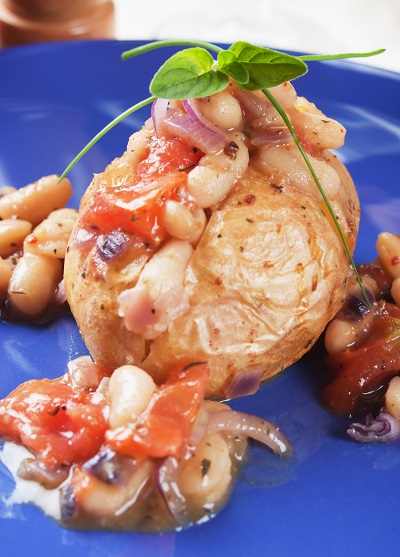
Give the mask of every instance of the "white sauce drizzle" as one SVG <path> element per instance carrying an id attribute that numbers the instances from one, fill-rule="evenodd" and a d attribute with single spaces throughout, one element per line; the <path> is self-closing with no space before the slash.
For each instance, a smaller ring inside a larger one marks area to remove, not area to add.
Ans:
<path id="1" fill-rule="evenodd" d="M 23 446 L 10 442 L 4 442 L 3 450 L 0 454 L 0 459 L 8 469 L 12 475 L 15 482 L 15 488 L 11 495 L 4 502 L 9 506 L 16 504 L 29 503 L 33 504 L 41 509 L 47 515 L 58 521 L 61 517 L 60 492 L 58 488 L 54 489 L 46 489 L 36 482 L 22 479 L 18 474 L 18 470 L 22 462 L 27 458 L 33 458 L 33 455 Z"/>

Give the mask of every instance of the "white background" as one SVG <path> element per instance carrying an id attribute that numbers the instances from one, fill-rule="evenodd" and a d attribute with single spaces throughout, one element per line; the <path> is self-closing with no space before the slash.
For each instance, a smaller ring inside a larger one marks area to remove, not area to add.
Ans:
<path id="1" fill-rule="evenodd" d="M 114 0 L 116 9 L 116 39 L 151 39 L 172 38 L 201 39 L 206 41 L 231 43 L 239 39 L 274 48 L 316 53 L 331 53 L 357 51 L 369 51 L 384 47 L 388 51 L 376 58 L 365 60 L 364 63 L 400 72 L 400 0 L 300 0 Z"/>

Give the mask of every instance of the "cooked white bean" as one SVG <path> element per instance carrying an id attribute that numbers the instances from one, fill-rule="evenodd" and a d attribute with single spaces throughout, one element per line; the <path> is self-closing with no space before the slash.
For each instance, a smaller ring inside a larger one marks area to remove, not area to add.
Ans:
<path id="1" fill-rule="evenodd" d="M 220 433 L 214 433 L 204 437 L 200 442 L 191 456 L 181 464 L 178 481 L 181 493 L 187 498 L 195 501 L 197 505 L 206 506 L 211 506 L 220 502 L 226 497 L 232 480 L 232 463 L 230 457 L 228 444 Z"/>
<path id="2" fill-rule="evenodd" d="M 45 256 L 39 256 L 27 253 L 19 260 L 11 278 L 8 289 L 8 298 L 12 308 L 20 313 L 29 315 L 33 317 L 38 316 L 45 310 L 48 304 L 55 293 L 57 287 L 62 278 L 62 264 L 58 259 Z"/>
<path id="3" fill-rule="evenodd" d="M 295 89 L 291 83 L 287 81 L 277 86 L 273 87 L 269 89 L 273 96 L 279 103 L 283 109 L 287 110 L 293 107 L 298 97 Z"/>
<path id="4" fill-rule="evenodd" d="M 18 249 L 21 248 L 25 238 L 32 230 L 32 224 L 26 220 L 16 219 L 5 219 L 0 221 L 0 256 L 7 257 L 13 253 Z"/>
<path id="5" fill-rule="evenodd" d="M 144 128 L 143 127 L 140 131 L 136 132 L 130 136 L 127 146 L 126 155 L 127 160 L 131 165 L 135 170 L 138 164 L 138 163 L 145 159 L 149 152 L 149 139 L 152 135 L 152 131 Z"/>
<path id="6" fill-rule="evenodd" d="M 395 417 L 400 420 L 400 376 L 396 376 L 390 381 L 385 397 L 385 405 L 387 412 Z"/>
<path id="7" fill-rule="evenodd" d="M 149 261 L 143 269 L 137 283 L 133 288 L 123 291 L 117 298 L 119 306 L 119 315 L 124 318 L 126 327 L 146 339 L 151 339 L 155 338 L 167 329 L 170 323 L 189 309 L 189 302 L 187 293 L 184 287 L 184 279 L 187 266 L 193 252 L 192 246 L 186 241 L 171 238 Z"/>
<path id="8" fill-rule="evenodd" d="M 193 170 L 188 173 L 188 183 L 187 188 L 199 207 L 204 208 L 210 207 L 224 198 L 233 186 L 246 170 L 249 162 L 249 153 L 241 134 L 232 134 L 228 148 L 224 151 L 214 155 L 206 155 L 201 158 L 199 163 Z"/>
<path id="9" fill-rule="evenodd" d="M 147 407 L 156 389 L 156 385 L 150 375 L 143 370 L 133 365 L 123 365 L 115 370 L 110 379 L 109 385 L 110 405 L 110 425 L 112 429 L 125 425 L 130 422 L 135 422 L 137 416 L 143 412 Z"/>
<path id="10" fill-rule="evenodd" d="M 399 277 L 395 279 L 394 280 L 391 287 L 391 294 L 396 304 L 396 305 L 400 306 L 400 277 Z"/>
<path id="11" fill-rule="evenodd" d="M 208 97 L 197 100 L 198 106 L 201 112 L 207 119 L 220 128 L 230 130 L 241 130 L 243 121 L 243 114 L 239 102 L 226 90 Z"/>
<path id="12" fill-rule="evenodd" d="M 0 188 L 0 197 L 2 197 L 11 193 L 17 190 L 15 188 L 11 186 L 3 186 L 1 187 Z"/>
<path id="13" fill-rule="evenodd" d="M 393 280 L 400 277 L 400 236 L 385 232 L 378 235 L 376 246 L 379 258 L 384 269 Z"/>
<path id="14" fill-rule="evenodd" d="M 40 254 L 61 259 L 65 257 L 66 250 L 78 212 L 73 209 L 61 209 L 54 211 L 35 228 L 32 233 L 27 236 L 24 243 L 24 253 Z"/>
<path id="15" fill-rule="evenodd" d="M 344 143 L 346 131 L 342 124 L 331 118 L 326 117 L 323 112 L 318 109 L 314 104 L 309 102 L 304 97 L 299 97 L 295 103 L 293 110 L 288 111 L 295 130 L 301 130 L 303 138 L 312 145 L 321 150 L 328 149 L 335 149 L 341 147 Z"/>
<path id="16" fill-rule="evenodd" d="M 72 194 L 72 188 L 69 181 L 66 177 L 58 184 L 58 176 L 54 175 L 50 175 L 42 178 L 35 182 L 0 198 L 0 219 L 6 219 L 16 217 L 31 222 L 34 227 L 49 215 L 51 211 L 65 206 L 66 203 Z"/>
<path id="17" fill-rule="evenodd" d="M 12 271 L 8 264 L 6 263 L 2 257 L 0 257 L 0 302 L 2 302 L 6 297 L 8 287 L 9 283 L 12 273 Z"/>
<path id="18" fill-rule="evenodd" d="M 280 180 L 284 179 L 284 185 L 292 186 L 299 190 L 321 199 L 323 199 L 308 168 L 299 151 L 296 146 L 280 145 L 282 146 L 268 146 L 260 148 L 252 161 L 257 170 L 269 176 L 273 176 L 276 184 L 279 185 Z M 329 166 L 327 162 L 308 155 L 308 157 L 323 188 L 327 196 L 334 196 L 338 191 L 341 186 L 341 180 L 335 169 Z"/>
<path id="19" fill-rule="evenodd" d="M 178 201 L 168 200 L 163 207 L 163 222 L 168 233 L 175 238 L 188 241 L 193 244 L 198 242 L 205 228 L 207 220 L 204 211 L 198 207 L 198 211 L 193 211 L 188 207 Z"/>

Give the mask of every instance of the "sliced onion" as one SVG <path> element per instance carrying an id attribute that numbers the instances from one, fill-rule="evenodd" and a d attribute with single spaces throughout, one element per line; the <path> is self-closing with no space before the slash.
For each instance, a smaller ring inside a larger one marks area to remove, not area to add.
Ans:
<path id="1" fill-rule="evenodd" d="M 198 100 L 196 99 L 188 99 L 183 101 L 184 108 L 189 116 L 196 122 L 202 124 L 209 134 L 212 132 L 215 134 L 215 142 L 219 149 L 213 152 L 217 152 L 224 148 L 228 141 L 226 133 L 220 128 L 214 124 L 208 119 L 204 116 L 199 107 Z"/>
<path id="2" fill-rule="evenodd" d="M 176 526 L 181 527 L 189 525 L 190 521 L 188 515 L 186 507 L 186 500 L 179 490 L 177 479 L 179 466 L 179 461 L 174 457 L 170 456 L 163 459 L 161 464 L 155 472 L 154 479 L 156 487 L 160 493 L 168 511 Z"/>
<path id="3" fill-rule="evenodd" d="M 264 419 L 238 411 L 228 410 L 216 412 L 210 414 L 207 429 L 207 434 L 219 431 L 234 435 L 240 435 L 254 439 L 268 446 L 276 454 L 283 456 L 292 456 L 293 450 L 289 442 L 276 425 Z"/>
<path id="4" fill-rule="evenodd" d="M 259 389 L 260 384 L 262 376 L 262 370 L 244 370 L 233 377 L 228 386 L 224 389 L 224 393 L 227 399 L 233 399 L 253 394 Z"/>
<path id="5" fill-rule="evenodd" d="M 253 146 L 272 145 L 282 145 L 294 142 L 294 140 L 288 128 L 262 128 L 251 131 L 250 136 L 250 142 Z"/>
<path id="6" fill-rule="evenodd" d="M 21 464 L 18 470 L 18 475 L 22 478 L 29 481 L 35 481 L 47 489 L 53 489 L 57 487 L 67 479 L 69 472 L 69 467 L 61 468 L 63 467 L 50 469 L 39 459 L 26 458 Z"/>
<path id="7" fill-rule="evenodd" d="M 374 418 L 371 414 L 366 416 L 364 424 L 358 423 L 351 424 L 347 432 L 350 437 L 355 440 L 362 443 L 390 443 L 400 439 L 400 421 L 389 413 L 383 412 Z"/>
<path id="8" fill-rule="evenodd" d="M 130 240 L 129 236 L 117 229 L 118 230 L 113 230 L 108 233 L 104 235 L 99 236 L 96 242 L 96 250 L 101 259 L 106 262 L 111 262 L 129 248 Z"/>
<path id="9" fill-rule="evenodd" d="M 263 100 L 253 93 L 249 92 L 239 89 L 237 89 L 234 95 L 239 102 L 243 111 L 245 115 L 248 119 L 255 119 L 260 117 L 266 112 L 268 103 L 267 99 Z"/>
<path id="10" fill-rule="evenodd" d="M 206 126 L 199 120 L 193 118 L 179 109 L 170 109 L 163 123 L 163 129 L 167 131 L 172 136 L 179 137 L 191 143 L 198 148 L 204 153 L 209 154 L 214 154 L 219 152 L 224 148 L 227 141 L 225 135 L 218 134 Z"/>
<path id="11" fill-rule="evenodd" d="M 161 124 L 165 118 L 169 105 L 169 99 L 163 99 L 159 98 L 154 101 L 151 108 L 151 117 L 156 135 L 158 138 L 158 133 L 160 130 Z"/>
<path id="12" fill-rule="evenodd" d="M 96 230 L 90 231 L 83 229 L 85 228 L 77 227 L 76 231 L 73 235 L 69 244 L 68 250 L 74 250 L 79 249 L 79 250 L 91 247 L 95 242 L 98 235 Z"/>

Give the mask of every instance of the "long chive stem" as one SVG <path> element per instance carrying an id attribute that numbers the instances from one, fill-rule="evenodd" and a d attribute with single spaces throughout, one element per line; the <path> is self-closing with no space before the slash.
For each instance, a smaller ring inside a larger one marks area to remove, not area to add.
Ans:
<path id="1" fill-rule="evenodd" d="M 300 55 L 296 57 L 304 61 L 320 61 L 333 60 L 353 58 L 363 58 L 375 56 L 385 52 L 386 49 L 378 49 L 378 50 L 367 52 L 349 53 L 326 55 Z"/>
<path id="2" fill-rule="evenodd" d="M 124 119 L 133 113 L 151 103 L 157 98 L 152 96 L 151 96 L 129 108 L 114 119 L 92 138 L 90 142 L 80 151 L 66 168 L 61 175 L 59 179 L 59 182 L 64 178 L 75 165 L 93 146 L 93 145 L 115 126 L 121 122 Z"/>
<path id="3" fill-rule="evenodd" d="M 351 252 L 341 227 L 335 214 L 331 204 L 318 178 L 306 152 L 303 147 L 287 115 L 277 100 L 269 90 L 267 89 L 263 90 L 263 92 L 278 112 L 284 121 L 296 144 L 311 174 L 332 217 L 347 255 L 349 259 L 358 283 L 368 306 L 368 307 L 372 307 L 364 288 L 355 263 Z"/>
<path id="4" fill-rule="evenodd" d="M 181 39 L 183 40 L 176 39 L 178 40 L 165 40 L 155 41 L 132 49 L 127 51 L 123 52 L 121 56 L 122 60 L 125 60 L 159 48 L 181 46 L 199 47 L 218 53 L 224 50 L 223 49 L 214 44 L 202 41 L 189 40 Z"/>

